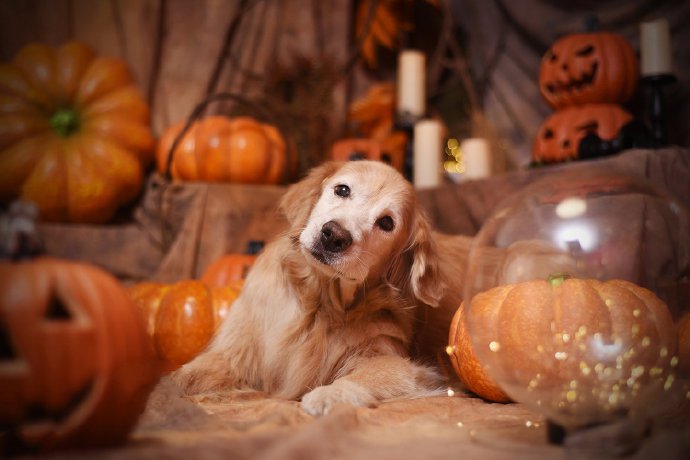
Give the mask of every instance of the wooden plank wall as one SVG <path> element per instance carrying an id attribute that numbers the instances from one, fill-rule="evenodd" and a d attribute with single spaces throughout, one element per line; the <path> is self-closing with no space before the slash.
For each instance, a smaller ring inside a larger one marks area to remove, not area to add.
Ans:
<path id="1" fill-rule="evenodd" d="M 240 93 L 250 98 L 260 95 L 266 75 L 276 63 L 297 57 L 311 59 L 329 57 L 345 60 L 349 54 L 351 0 L 322 1 L 318 0 L 1 0 L 0 5 L 0 59 L 7 62 L 25 44 L 35 41 L 58 45 L 73 38 L 88 43 L 100 54 L 121 57 L 127 61 L 142 92 L 151 104 L 153 130 L 158 136 L 171 123 L 187 117 L 196 104 L 210 91 L 228 91 Z M 331 134 L 335 135 L 344 128 L 347 81 L 336 83 L 330 123 Z M 243 14 L 238 22 L 228 46 L 224 47 L 238 14 L 242 10 Z"/>

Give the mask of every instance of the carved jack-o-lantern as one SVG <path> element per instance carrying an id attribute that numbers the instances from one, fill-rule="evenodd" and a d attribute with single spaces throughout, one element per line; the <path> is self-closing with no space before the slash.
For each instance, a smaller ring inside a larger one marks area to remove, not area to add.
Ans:
<path id="1" fill-rule="evenodd" d="M 568 35 L 556 41 L 544 55 L 540 64 L 539 87 L 542 96 L 554 108 L 591 103 L 623 103 L 634 94 L 638 79 L 638 62 L 632 46 L 621 36 L 606 31 Z"/>
<path id="2" fill-rule="evenodd" d="M 29 449 L 44 450 L 106 446 L 123 442 L 142 411 L 149 393 L 159 374 L 153 361 L 143 323 L 122 285 L 113 277 L 94 266 L 45 257 L 17 262 L 0 262 L 0 426 L 7 429 L 15 443 Z"/>
<path id="3" fill-rule="evenodd" d="M 550 116 L 543 122 L 538 131 L 533 146 L 532 159 L 534 163 L 552 163 L 578 159 L 578 146 L 581 140 L 589 133 L 595 133 L 598 137 L 608 140 L 615 138 L 621 127 L 632 120 L 632 115 L 617 105 L 613 104 L 586 104 L 588 105 L 567 107 L 557 111 Z"/>
<path id="4" fill-rule="evenodd" d="M 377 160 L 388 164 L 402 172 L 404 161 L 404 149 L 390 146 L 385 146 L 380 142 L 376 140 L 364 138 L 354 138 L 350 139 L 343 139 L 333 144 L 331 156 L 334 161 L 365 160 Z M 399 133 L 402 136 L 401 143 L 404 147 L 406 140 L 405 134 Z"/>

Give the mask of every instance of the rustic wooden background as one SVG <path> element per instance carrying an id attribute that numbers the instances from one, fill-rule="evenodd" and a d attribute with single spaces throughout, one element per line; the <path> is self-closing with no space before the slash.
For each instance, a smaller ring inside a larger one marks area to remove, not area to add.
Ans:
<path id="1" fill-rule="evenodd" d="M 374 81 L 395 78 L 391 54 L 378 72 L 365 72 L 360 64 L 351 66 L 355 42 L 353 20 L 357 0 L 1 0 L 0 5 L 0 60 L 9 60 L 25 44 L 36 40 L 57 45 L 72 38 L 86 41 L 100 53 L 126 58 L 143 93 L 151 104 L 154 133 L 158 134 L 170 124 L 189 115 L 194 106 L 209 92 L 233 91 L 264 104 L 294 91 L 290 130 L 305 130 L 309 143 L 303 162 L 312 162 L 330 146 L 330 142 L 345 133 L 347 105 Z M 686 0 L 621 0 L 605 2 L 590 0 L 522 0 L 513 3 L 506 0 L 415 0 L 428 8 L 414 17 L 417 34 L 412 44 L 429 50 L 428 93 L 433 108 L 455 127 L 458 136 L 477 135 L 492 138 L 495 171 L 523 168 L 530 162 L 532 139 L 542 121 L 552 112 L 539 95 L 537 84 L 540 57 L 554 40 L 564 34 L 582 31 L 587 16 L 597 15 L 602 29 L 619 32 L 638 49 L 639 22 L 664 17 L 671 23 L 674 61 L 679 81 L 667 89 L 669 136 L 670 144 L 690 146 L 690 131 L 686 120 L 690 119 L 690 3 Z M 628 109 L 643 116 L 645 92 L 642 87 Z M 428 5 L 435 2 L 443 12 L 439 15 L 430 14 Z M 299 78 L 300 88 L 290 86 Z"/>

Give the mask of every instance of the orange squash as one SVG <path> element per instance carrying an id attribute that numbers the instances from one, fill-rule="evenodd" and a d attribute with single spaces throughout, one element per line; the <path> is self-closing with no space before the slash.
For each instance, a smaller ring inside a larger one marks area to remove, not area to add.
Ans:
<path id="1" fill-rule="evenodd" d="M 595 103 L 623 103 L 633 95 L 636 88 L 639 74 L 637 58 L 632 47 L 622 36 L 608 32 L 595 32 L 566 35 L 555 42 L 541 59 L 539 78 L 539 88 L 543 97 L 553 108 L 558 109 L 568 106 Z"/>
<path id="2" fill-rule="evenodd" d="M 580 142 L 588 133 L 593 132 L 603 139 L 608 140 L 615 138 L 621 127 L 632 120 L 632 115 L 617 105 L 613 104 L 586 104 L 588 105 L 567 107 L 555 112 L 545 120 L 539 128 L 533 144 L 532 159 L 534 163 L 555 163 L 578 159 L 578 147 Z"/>
<path id="3" fill-rule="evenodd" d="M 274 126 L 260 122 L 250 117 L 237 117 L 231 118 L 217 115 L 205 117 L 193 123 L 176 147 L 170 167 L 170 173 L 173 179 L 187 181 L 229 182 L 255 184 L 279 184 L 285 182 L 294 166 L 295 158 L 279 131 Z M 169 127 L 158 142 L 156 153 L 158 171 L 165 175 L 167 168 L 171 149 L 174 142 L 184 127 L 185 122 L 181 121 Z"/>
<path id="4" fill-rule="evenodd" d="M 191 360 L 206 347 L 234 301 L 238 296 L 242 285 L 242 281 L 223 287 L 210 287 L 198 280 L 184 280 L 173 284 L 153 283 L 148 282 L 136 284 L 128 288 L 129 295 L 137 306 L 147 325 L 147 331 L 151 339 L 151 343 L 158 356 L 167 362 L 169 370 L 173 370 Z"/>
<path id="5" fill-rule="evenodd" d="M 149 124 L 149 108 L 140 95 L 126 65 L 122 60 L 96 56 L 90 48 L 79 42 L 70 42 L 56 48 L 41 44 L 31 44 L 21 49 L 11 62 L 0 64 L 0 200 L 8 202 L 18 197 L 38 204 L 42 220 L 93 223 L 103 223 L 113 216 L 117 208 L 132 201 L 143 189 L 143 169 L 151 162 L 154 141 Z"/>
<path id="6" fill-rule="evenodd" d="M 451 323 L 449 335 L 449 345 L 447 350 L 453 367 L 460 380 L 470 391 L 487 400 L 498 402 L 509 402 L 510 398 L 506 394 L 485 372 L 482 365 L 478 360 L 474 352 L 470 336 L 467 330 L 463 302 L 456 312 Z"/>

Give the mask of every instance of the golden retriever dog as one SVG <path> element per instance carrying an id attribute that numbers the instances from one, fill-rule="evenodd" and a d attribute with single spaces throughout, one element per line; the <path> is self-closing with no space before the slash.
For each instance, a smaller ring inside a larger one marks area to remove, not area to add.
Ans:
<path id="1" fill-rule="evenodd" d="M 439 391 L 441 379 L 433 358 L 424 363 L 417 358 L 418 340 L 425 333 L 428 348 L 436 350 L 446 344 L 449 322 L 460 301 L 459 288 L 447 289 L 462 279 L 463 267 L 457 262 L 466 260 L 467 239 L 456 244 L 450 237 L 435 234 L 418 204 L 413 187 L 395 169 L 380 162 L 356 161 L 343 163 L 327 163 L 312 170 L 305 179 L 289 188 L 280 205 L 288 220 L 289 230 L 266 246 L 250 271 L 241 293 L 206 350 L 175 373 L 172 377 L 188 395 L 247 387 L 264 391 L 276 397 L 301 400 L 302 409 L 313 415 L 325 414 L 336 404 L 344 403 L 359 406 L 374 406 L 383 400 L 424 396 Z M 428 322 L 429 310 L 445 305 L 430 329 Z"/>

